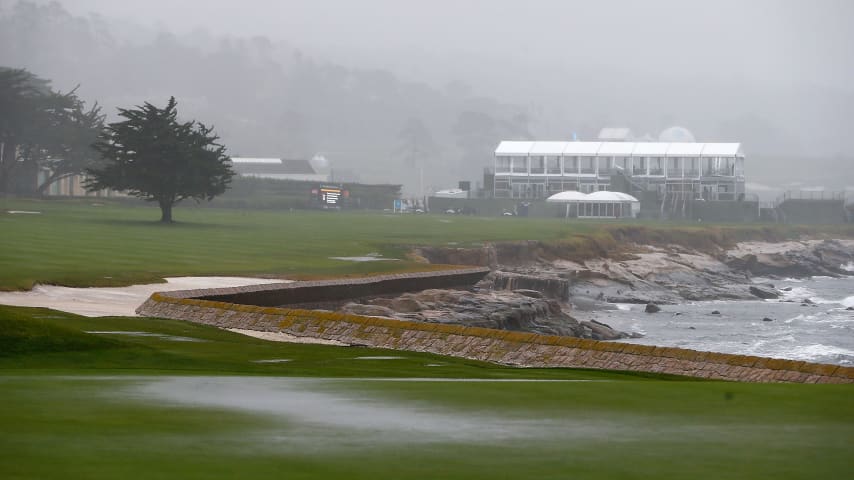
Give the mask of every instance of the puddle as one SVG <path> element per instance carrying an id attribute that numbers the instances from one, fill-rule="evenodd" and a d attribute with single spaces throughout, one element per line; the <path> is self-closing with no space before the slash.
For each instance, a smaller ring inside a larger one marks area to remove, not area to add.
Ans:
<path id="1" fill-rule="evenodd" d="M 260 360 L 253 360 L 252 363 L 269 364 L 286 363 L 292 361 L 291 359 L 264 359 Z"/>
<path id="2" fill-rule="evenodd" d="M 103 335 L 118 335 L 142 337 L 148 337 L 157 338 L 163 340 L 182 342 L 205 342 L 206 340 L 196 338 L 153 333 L 154 332 L 130 331 L 84 331 L 85 333 Z"/>
<path id="3" fill-rule="evenodd" d="M 370 435 L 372 444 L 380 442 L 409 442 L 454 441 L 488 443 L 510 439 L 519 439 L 558 435 L 586 438 L 614 434 L 623 426 L 579 418 L 571 419 L 571 428 L 567 421 L 550 418 L 504 418 L 496 413 L 464 411 L 436 405 L 426 401 L 408 402 L 390 400 L 358 387 L 364 381 L 448 382 L 446 379 L 326 379 L 220 377 L 162 377 L 152 381 L 144 381 L 128 388 L 124 393 L 148 402 L 153 400 L 173 404 L 230 409 L 268 416 L 271 421 L 280 420 L 284 422 L 281 426 L 271 423 L 275 440 L 308 444 L 324 441 L 324 447 L 347 444 Z M 490 379 L 481 379 L 480 382 L 497 382 Z M 449 381 L 472 381 L 466 378 Z"/>
<path id="4" fill-rule="evenodd" d="M 34 211 L 14 210 L 7 210 L 8 215 L 9 214 L 26 214 L 31 215 L 36 214 L 40 214 L 43 212 L 38 211 Z"/>
<path id="5" fill-rule="evenodd" d="M 346 261 L 357 262 L 362 262 L 385 261 L 398 261 L 398 259 L 388 258 L 382 258 L 370 256 L 355 256 L 351 257 L 328 257 L 329 259 Z"/>
<path id="6" fill-rule="evenodd" d="M 355 357 L 354 359 L 359 360 L 389 360 L 404 359 L 407 357 L 397 356 L 363 356 L 359 357 Z"/>

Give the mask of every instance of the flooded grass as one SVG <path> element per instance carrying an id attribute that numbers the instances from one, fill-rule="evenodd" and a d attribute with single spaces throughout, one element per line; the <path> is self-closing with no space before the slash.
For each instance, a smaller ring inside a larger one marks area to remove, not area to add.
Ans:
<path id="1" fill-rule="evenodd" d="M 853 433 L 851 407 L 839 402 L 849 397 L 847 386 L 745 385 L 677 382 L 596 382 L 456 381 L 407 379 L 385 380 L 299 378 L 159 376 L 0 376 L 5 408 L 0 413 L 0 463 L 4 478 L 277 478 L 527 478 L 772 478 L 840 478 L 851 468 L 850 443 Z M 801 398 L 795 402 L 778 401 L 793 394 Z M 729 401 L 723 393 L 733 390 Z"/>
<path id="2" fill-rule="evenodd" d="M 693 381 L 673 377 L 571 369 L 519 369 L 413 352 L 401 355 L 389 350 L 269 342 L 205 326 L 158 319 L 122 317 L 89 318 L 49 310 L 0 306 L 0 346 L 27 345 L 26 349 L 0 351 L 0 479 L 81 478 L 313 478 L 452 478 L 843 478 L 852 468 L 851 444 L 854 439 L 854 403 L 849 385 L 767 385 Z M 103 335 L 84 332 L 146 332 L 154 335 Z M 163 336 L 194 338 L 201 342 L 170 341 Z M 403 357 L 390 360 L 355 360 L 360 357 Z"/>

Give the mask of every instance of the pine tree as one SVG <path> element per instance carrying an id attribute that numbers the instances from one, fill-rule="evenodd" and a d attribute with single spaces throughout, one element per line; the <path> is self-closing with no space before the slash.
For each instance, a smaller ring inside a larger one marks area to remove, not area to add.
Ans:
<path id="1" fill-rule="evenodd" d="M 93 147 L 102 155 L 102 165 L 86 170 L 89 177 L 85 185 L 88 190 L 114 189 L 157 203 L 161 210 L 161 222 L 172 223 L 172 207 L 183 199 L 210 200 L 226 190 L 234 174 L 225 147 L 217 143 L 218 138 L 211 128 L 197 121 L 179 122 L 177 118 L 177 103 L 172 96 L 165 108 L 159 108 L 147 102 L 133 109 L 119 109 L 119 116 L 125 120 L 109 124 Z"/>

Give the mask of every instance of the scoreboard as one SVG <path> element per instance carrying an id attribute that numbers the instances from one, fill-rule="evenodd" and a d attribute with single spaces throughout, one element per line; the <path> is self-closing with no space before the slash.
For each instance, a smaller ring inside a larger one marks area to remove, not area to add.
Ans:
<path id="1" fill-rule="evenodd" d="M 337 185 L 323 184 L 311 192 L 317 196 L 315 197 L 322 208 L 340 208 L 343 203 L 343 199 L 347 197 L 349 192 L 343 189 L 343 185 Z"/>

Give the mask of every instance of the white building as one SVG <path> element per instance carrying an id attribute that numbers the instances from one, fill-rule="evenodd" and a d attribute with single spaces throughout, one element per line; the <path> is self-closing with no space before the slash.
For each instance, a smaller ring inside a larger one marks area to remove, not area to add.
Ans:
<path id="1" fill-rule="evenodd" d="M 623 191 L 633 194 L 644 191 L 656 191 L 663 196 L 677 196 L 689 199 L 722 200 L 737 200 L 744 197 L 744 157 L 740 143 L 708 143 L 541 141 L 502 141 L 495 150 L 494 171 L 494 197 L 499 198 L 542 199 L 561 191 L 576 190 L 586 193 L 603 190 Z"/>
<path id="2" fill-rule="evenodd" d="M 330 181 L 331 173 L 328 160 L 321 156 L 316 156 L 311 160 L 249 157 L 231 157 L 232 169 L 240 176 L 303 181 L 326 182 Z"/>

